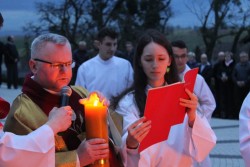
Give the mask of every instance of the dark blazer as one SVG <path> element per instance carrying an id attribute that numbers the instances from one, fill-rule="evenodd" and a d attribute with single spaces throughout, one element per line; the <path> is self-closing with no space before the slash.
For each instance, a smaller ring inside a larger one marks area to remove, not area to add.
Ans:
<path id="1" fill-rule="evenodd" d="M 210 85 L 211 79 L 213 74 L 213 70 L 211 65 L 209 64 L 205 65 L 205 66 L 201 72 L 201 66 L 202 66 L 200 63 L 199 68 L 199 72 L 198 73 L 203 76 L 208 85 Z"/>
<path id="2" fill-rule="evenodd" d="M 6 64 L 13 64 L 17 62 L 16 60 L 19 60 L 19 56 L 16 46 L 15 47 L 14 43 L 8 42 L 5 46 L 4 56 L 5 54 L 4 59 Z"/>

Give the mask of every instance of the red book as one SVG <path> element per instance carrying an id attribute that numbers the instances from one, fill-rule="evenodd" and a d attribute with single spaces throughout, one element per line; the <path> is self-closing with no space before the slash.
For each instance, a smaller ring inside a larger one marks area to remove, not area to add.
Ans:
<path id="1" fill-rule="evenodd" d="M 148 90 L 147 100 L 146 103 L 144 115 L 148 120 L 151 120 L 151 128 L 148 134 L 140 144 L 139 148 L 139 152 L 140 152 L 152 145 L 168 139 L 168 135 L 171 128 L 171 126 L 182 123 L 184 119 L 186 111 L 186 108 L 180 105 L 180 98 L 188 99 L 189 97 L 185 91 L 186 88 L 193 92 L 195 82 L 198 71 L 198 67 L 190 70 L 185 74 L 183 82 L 179 82 L 161 87 L 153 88 Z"/>

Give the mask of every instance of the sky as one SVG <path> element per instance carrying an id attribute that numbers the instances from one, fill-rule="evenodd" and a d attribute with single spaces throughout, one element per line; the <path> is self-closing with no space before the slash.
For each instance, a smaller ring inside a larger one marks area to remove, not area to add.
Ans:
<path id="1" fill-rule="evenodd" d="M 13 33 L 22 31 L 22 27 L 29 22 L 36 22 L 38 19 L 38 15 L 37 17 L 35 6 L 35 2 L 43 2 L 46 0 L 0 0 L 0 11 L 2 14 L 4 18 L 4 25 L 1 30 L 0 33 L 0 37 L 4 34 L 12 32 Z M 175 14 L 174 18 L 172 18 L 169 22 L 170 24 L 174 26 L 189 27 L 193 27 L 194 25 L 198 25 L 198 23 L 194 15 L 187 10 L 183 2 L 183 0 L 172 0 L 172 7 Z M 61 1 L 59 0 L 49 0 L 52 2 Z"/>
<path id="2" fill-rule="evenodd" d="M 169 24 L 173 26 L 188 27 L 193 27 L 199 25 L 200 23 L 194 14 L 189 11 L 185 5 L 185 2 L 190 2 L 190 0 L 172 0 L 172 2 L 171 6 L 174 13 L 174 17 L 173 17 L 169 20 Z"/>
<path id="3" fill-rule="evenodd" d="M 10 31 L 22 31 L 22 26 L 31 21 L 35 21 L 37 18 L 35 15 L 35 3 L 33 3 L 37 0 L 25 0 L 20 2 L 19 0 L 0 0 L 0 13 L 1 11 L 3 18 L 4 16 L 4 23 L 2 29 L 1 27 L 0 35 Z"/>

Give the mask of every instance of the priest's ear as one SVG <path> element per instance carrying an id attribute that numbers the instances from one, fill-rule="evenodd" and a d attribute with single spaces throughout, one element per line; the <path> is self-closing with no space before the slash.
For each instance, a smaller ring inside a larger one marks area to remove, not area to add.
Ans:
<path id="1" fill-rule="evenodd" d="M 37 69 L 38 64 L 35 60 L 31 59 L 29 61 L 29 65 L 30 69 L 34 75 L 35 74 L 36 74 L 38 69 L 38 67 Z"/>

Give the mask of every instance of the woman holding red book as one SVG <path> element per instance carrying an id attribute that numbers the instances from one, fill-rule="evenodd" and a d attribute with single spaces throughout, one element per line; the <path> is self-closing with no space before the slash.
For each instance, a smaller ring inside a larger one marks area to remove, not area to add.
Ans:
<path id="1" fill-rule="evenodd" d="M 163 34 L 155 30 L 148 30 L 142 35 L 137 44 L 136 52 L 134 56 L 134 83 L 132 87 L 118 97 L 114 98 L 113 105 L 116 111 L 123 116 L 122 153 L 125 166 L 132 167 L 136 166 L 143 167 L 147 166 L 186 167 L 190 167 L 197 166 L 209 153 L 215 145 L 216 141 L 216 137 L 207 120 L 206 117 L 201 117 L 196 110 L 198 103 L 197 96 L 186 89 L 189 99 L 184 99 L 180 98 L 180 105 L 186 107 L 186 114 L 183 123 L 171 127 L 168 139 L 151 146 L 139 153 L 138 148 L 141 142 L 149 132 L 151 127 L 151 121 L 144 117 L 144 112 L 148 89 L 170 84 L 175 83 L 180 81 L 177 72 L 171 46 Z M 157 114 L 157 111 L 151 111 L 156 114 Z"/>

